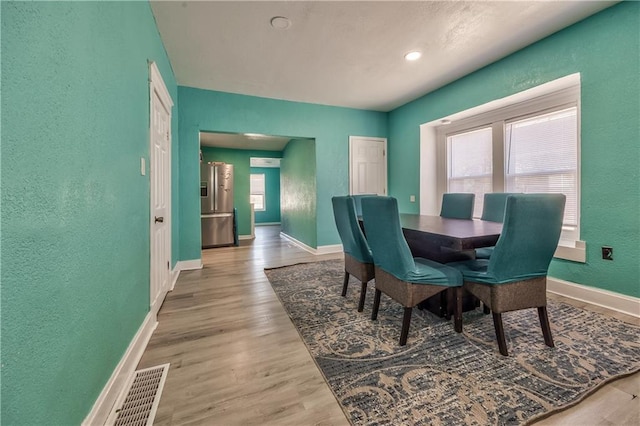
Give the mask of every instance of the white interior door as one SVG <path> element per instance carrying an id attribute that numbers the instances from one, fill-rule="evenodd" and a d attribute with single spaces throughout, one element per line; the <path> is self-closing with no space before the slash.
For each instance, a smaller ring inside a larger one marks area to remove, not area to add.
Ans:
<path id="1" fill-rule="evenodd" d="M 150 214 L 150 305 L 151 311 L 158 311 L 170 287 L 171 231 L 171 220 L 170 216 L 171 208 L 170 176 L 171 152 L 171 108 L 173 104 L 155 64 L 151 62 L 150 71 L 150 196 L 151 207 Z"/>
<path id="2" fill-rule="evenodd" d="M 349 139 L 350 159 L 350 194 L 354 195 L 361 194 L 368 194 L 387 195 L 387 163 L 386 158 L 387 142 L 386 138 L 358 137 L 352 135 Z"/>

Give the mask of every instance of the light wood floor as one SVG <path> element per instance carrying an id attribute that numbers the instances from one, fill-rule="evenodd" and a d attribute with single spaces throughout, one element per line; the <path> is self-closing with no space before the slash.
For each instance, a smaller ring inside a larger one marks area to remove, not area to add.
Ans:
<path id="1" fill-rule="evenodd" d="M 151 339 L 138 368 L 144 368 L 164 363 L 171 364 L 155 421 L 155 425 L 345 425 L 349 424 L 298 334 L 278 300 L 263 272 L 265 266 L 269 267 L 343 257 L 339 255 L 313 256 L 279 236 L 279 226 L 257 227 L 255 241 L 243 241 L 239 247 L 209 249 L 203 251 L 204 270 L 182 272 L 173 292 L 169 293 L 158 315 L 159 324 Z M 640 425 L 640 397 L 640 373 L 607 385 L 575 407 L 541 421 L 537 425 Z M 637 324 L 637 319 L 610 312 L 604 312 Z M 577 305 L 602 312 L 599 307 Z"/>

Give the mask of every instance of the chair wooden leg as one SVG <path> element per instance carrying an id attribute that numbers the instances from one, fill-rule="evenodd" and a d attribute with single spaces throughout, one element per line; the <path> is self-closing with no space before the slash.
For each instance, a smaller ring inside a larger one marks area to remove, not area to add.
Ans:
<path id="1" fill-rule="evenodd" d="M 554 347 L 554 344 L 551 332 L 549 320 L 548 318 L 546 306 L 542 307 L 538 307 L 538 314 L 543 334 L 544 338 L 545 344 L 550 347 Z"/>
<path id="2" fill-rule="evenodd" d="M 462 288 L 458 287 L 453 289 L 455 303 L 454 304 L 454 330 L 458 333 L 462 333 Z"/>
<path id="3" fill-rule="evenodd" d="M 344 279 L 343 281 L 342 296 L 344 297 L 346 296 L 349 279 L 349 273 L 345 271 Z"/>
<path id="4" fill-rule="evenodd" d="M 501 314 L 493 312 L 493 319 L 495 331 L 500 353 L 504 356 L 508 356 L 508 354 L 503 326 Z"/>
<path id="5" fill-rule="evenodd" d="M 451 319 L 451 311 L 449 308 L 450 304 L 449 306 L 448 299 L 449 291 L 448 289 L 440 293 L 440 317 L 444 317 L 447 321 Z"/>
<path id="6" fill-rule="evenodd" d="M 371 320 L 376 320 L 377 318 L 380 301 L 381 295 L 381 291 L 377 289 L 376 288 L 375 292 L 373 305 L 371 317 Z"/>
<path id="7" fill-rule="evenodd" d="M 402 327 L 401 334 L 399 342 L 399 345 L 402 346 L 406 345 L 410 324 L 412 312 L 412 307 L 405 307 L 404 310 L 403 322 Z"/>
<path id="8" fill-rule="evenodd" d="M 361 290 L 359 302 L 357 312 L 362 312 L 363 310 L 366 296 L 367 286 L 367 282 L 362 282 L 361 285 Z"/>

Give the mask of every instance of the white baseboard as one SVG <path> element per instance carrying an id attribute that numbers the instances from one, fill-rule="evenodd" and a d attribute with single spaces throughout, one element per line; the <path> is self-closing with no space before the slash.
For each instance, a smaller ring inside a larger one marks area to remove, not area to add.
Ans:
<path id="1" fill-rule="evenodd" d="M 305 244 L 290 236 L 283 232 L 280 232 L 280 236 L 288 240 L 293 243 L 293 244 L 306 251 L 313 254 L 316 254 L 316 249 L 309 246 Z"/>
<path id="2" fill-rule="evenodd" d="M 202 260 L 200 259 L 193 259 L 191 260 L 181 261 L 177 262 L 175 267 L 174 270 L 177 270 L 179 274 L 179 272 L 185 270 L 193 270 L 202 269 L 203 267 Z"/>
<path id="3" fill-rule="evenodd" d="M 281 222 L 262 222 L 260 223 L 255 223 L 255 227 L 264 226 L 281 225 Z"/>
<path id="4" fill-rule="evenodd" d="M 173 291 L 176 283 L 178 279 L 180 273 L 180 269 L 178 268 L 178 264 L 176 264 L 176 266 L 171 272 L 171 285 L 169 289 L 169 291 Z"/>
<path id="5" fill-rule="evenodd" d="M 340 253 L 343 249 L 342 244 L 321 246 L 317 248 L 313 248 L 286 234 L 280 231 L 280 235 L 284 238 L 290 241 L 297 246 L 310 253 L 316 255 L 335 253 Z"/>
<path id="6" fill-rule="evenodd" d="M 606 308 L 636 317 L 640 317 L 640 299 L 606 290 L 586 286 L 554 278 L 548 276 L 547 283 L 547 291 L 556 294 Z"/>
<path id="7" fill-rule="evenodd" d="M 238 238 L 238 240 L 248 240 L 255 239 L 255 235 L 239 235 Z"/>
<path id="8" fill-rule="evenodd" d="M 82 423 L 83 426 L 88 426 L 103 425 L 107 420 L 111 410 L 118 397 L 125 387 L 139 362 L 150 339 L 157 325 L 156 316 L 149 312 L 112 374 L 95 403 L 90 412 Z"/>
<path id="9" fill-rule="evenodd" d="M 316 254 L 320 255 L 321 254 L 322 254 L 343 253 L 343 246 L 340 244 L 336 244 L 334 245 L 329 245 L 319 246 L 316 250 Z"/>

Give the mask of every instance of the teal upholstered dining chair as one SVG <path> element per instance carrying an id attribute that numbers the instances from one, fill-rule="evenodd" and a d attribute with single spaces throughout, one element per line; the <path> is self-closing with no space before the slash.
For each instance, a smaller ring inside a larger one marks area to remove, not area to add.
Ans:
<path id="1" fill-rule="evenodd" d="M 483 209 L 481 219 L 482 220 L 503 223 L 506 203 L 506 200 L 509 195 L 513 195 L 513 193 L 485 193 L 483 201 Z M 495 247 L 484 247 L 482 248 L 476 248 L 475 253 L 476 259 L 489 259 Z"/>
<path id="2" fill-rule="evenodd" d="M 468 220 L 472 219 L 474 207 L 475 194 L 471 193 L 444 193 L 442 199 L 442 204 L 440 216 L 443 217 L 457 219 L 464 219 Z"/>
<path id="3" fill-rule="evenodd" d="M 353 197 L 355 203 L 356 215 L 358 216 L 362 216 L 362 212 L 361 201 L 363 197 L 375 196 L 378 194 L 358 194 L 356 195 L 351 195 L 351 197 Z"/>
<path id="4" fill-rule="evenodd" d="M 362 198 L 363 220 L 368 242 L 372 251 L 375 268 L 375 295 L 371 319 L 376 321 L 382 292 L 404 306 L 403 321 L 399 343 L 402 346 L 406 344 L 413 307 L 430 297 L 453 287 L 455 295 L 454 317 L 455 331 L 462 332 L 461 297 L 462 275 L 455 269 L 430 260 L 412 257 L 410 249 L 402 232 L 396 199 L 392 197 L 377 196 Z"/>
<path id="5" fill-rule="evenodd" d="M 350 274 L 355 277 L 361 282 L 361 290 L 358 308 L 359 313 L 363 311 L 367 287 L 367 283 L 374 278 L 374 267 L 371 251 L 359 225 L 356 213 L 354 199 L 350 196 L 337 196 L 332 198 L 334 216 L 339 235 L 342 242 L 344 253 L 345 272 L 342 291 L 342 297 L 346 296 Z"/>
<path id="6" fill-rule="evenodd" d="M 537 308 L 545 343 L 549 348 L 554 346 L 547 313 L 546 284 L 547 271 L 559 241 L 564 214 L 565 198 L 564 194 L 515 194 L 507 197 L 503 228 L 490 259 L 479 259 L 447 264 L 461 271 L 464 277 L 464 288 L 477 297 L 492 311 L 495 331 L 500 353 L 504 356 L 508 355 L 502 319 L 502 313 L 529 308 Z"/>

